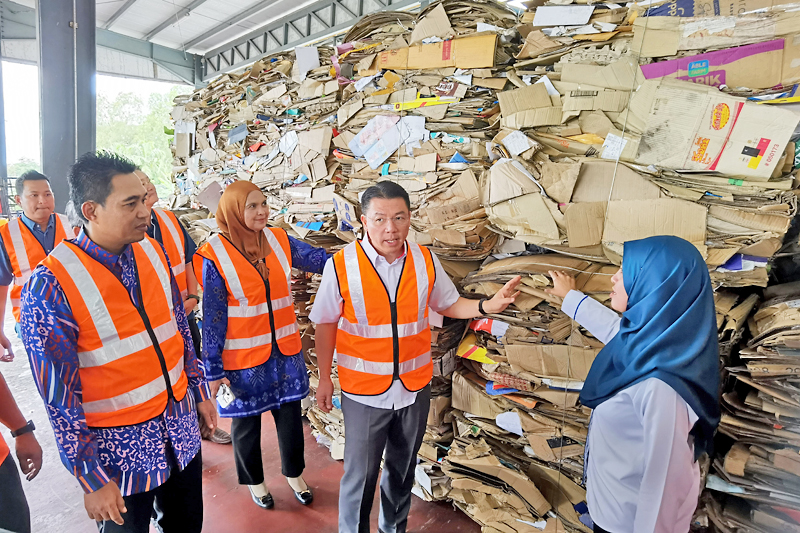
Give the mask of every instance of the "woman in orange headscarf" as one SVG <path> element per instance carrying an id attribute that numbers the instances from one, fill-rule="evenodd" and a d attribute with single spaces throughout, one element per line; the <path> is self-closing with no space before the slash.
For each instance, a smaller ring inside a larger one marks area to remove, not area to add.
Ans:
<path id="1" fill-rule="evenodd" d="M 228 384 L 233 395 L 220 395 L 218 406 L 221 417 L 232 417 L 232 439 L 239 483 L 249 487 L 254 502 L 262 508 L 273 508 L 274 501 L 264 481 L 260 441 L 262 412 L 271 411 L 276 424 L 283 471 L 299 502 L 307 506 L 314 497 L 302 477 L 304 466 L 304 441 L 300 402 L 310 392 L 291 292 L 291 268 L 321 274 L 329 254 L 291 237 L 283 230 L 266 226 L 269 212 L 266 198 L 257 186 L 248 181 L 237 181 L 229 186 L 221 197 L 216 213 L 216 220 L 221 232 L 197 251 L 193 265 L 204 290 L 203 307 L 203 358 L 207 378 L 215 398 L 222 383 Z"/>

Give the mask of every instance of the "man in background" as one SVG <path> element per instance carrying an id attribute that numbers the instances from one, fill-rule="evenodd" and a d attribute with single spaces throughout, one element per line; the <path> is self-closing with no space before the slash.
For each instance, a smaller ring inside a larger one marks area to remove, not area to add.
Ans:
<path id="1" fill-rule="evenodd" d="M 0 344 L 4 351 L 0 356 L 1 361 L 12 361 L 14 356 L 10 342 L 3 329 L 9 289 L 11 294 L 12 309 L 17 325 L 18 332 L 20 316 L 20 295 L 25 284 L 38 263 L 46 257 L 61 240 L 75 237 L 74 230 L 66 216 L 55 213 L 55 201 L 48 178 L 41 173 L 31 170 L 17 178 L 15 202 L 22 208 L 23 214 L 0 225 Z"/>
<path id="2" fill-rule="evenodd" d="M 197 356 L 201 357 L 201 335 L 197 323 L 194 310 L 201 300 L 198 294 L 198 283 L 191 263 L 197 248 L 195 243 L 177 217 L 171 211 L 153 207 L 159 200 L 157 190 L 147 174 L 137 167 L 135 173 L 148 193 L 144 205 L 151 210 L 150 221 L 147 231 L 147 235 L 163 245 L 168 257 L 183 300 L 188 322 Z M 220 444 L 231 444 L 232 440 L 230 434 L 218 427 L 213 432 L 205 428 L 202 417 L 199 420 L 203 438 L 212 442 Z"/>

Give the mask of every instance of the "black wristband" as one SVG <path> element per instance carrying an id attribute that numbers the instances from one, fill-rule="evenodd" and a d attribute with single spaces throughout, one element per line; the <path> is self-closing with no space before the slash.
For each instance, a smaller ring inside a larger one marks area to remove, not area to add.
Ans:
<path id="1" fill-rule="evenodd" d="M 489 299 L 485 298 L 481 298 L 478 305 L 478 309 L 480 313 L 482 316 L 486 316 L 487 313 L 485 311 L 483 307 L 484 302 L 485 302 Z"/>
<path id="2" fill-rule="evenodd" d="M 26 433 L 32 432 L 35 430 L 35 426 L 32 420 L 28 420 L 25 426 L 21 428 L 11 432 L 11 437 L 16 438 Z"/>

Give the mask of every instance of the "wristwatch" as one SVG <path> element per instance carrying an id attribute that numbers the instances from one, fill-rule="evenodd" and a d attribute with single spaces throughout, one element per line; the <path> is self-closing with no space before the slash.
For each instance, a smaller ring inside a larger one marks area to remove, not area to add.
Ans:
<path id="1" fill-rule="evenodd" d="M 17 430 L 11 431 L 11 437 L 16 438 L 27 433 L 35 431 L 35 426 L 32 420 L 28 420 L 25 426 Z"/>

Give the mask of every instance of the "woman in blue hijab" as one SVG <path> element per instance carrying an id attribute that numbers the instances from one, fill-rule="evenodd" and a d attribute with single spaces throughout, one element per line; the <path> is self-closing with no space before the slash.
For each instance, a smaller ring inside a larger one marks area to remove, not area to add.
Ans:
<path id="1" fill-rule="evenodd" d="M 705 452 L 712 453 L 713 435 L 720 416 L 718 396 L 719 382 L 718 342 L 713 293 L 706 264 L 697 249 L 687 241 L 673 236 L 660 236 L 625 243 L 623 266 L 612 278 L 611 305 L 622 317 L 575 289 L 575 280 L 563 273 L 551 272 L 555 287 L 547 292 L 565 298 L 561 309 L 606 344 L 593 363 L 580 394 L 581 403 L 593 409 L 587 445 L 587 503 L 597 532 L 624 533 L 687 533 L 700 489 L 700 473 L 696 459 Z"/>

